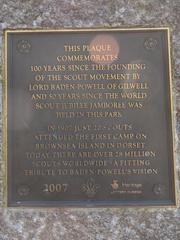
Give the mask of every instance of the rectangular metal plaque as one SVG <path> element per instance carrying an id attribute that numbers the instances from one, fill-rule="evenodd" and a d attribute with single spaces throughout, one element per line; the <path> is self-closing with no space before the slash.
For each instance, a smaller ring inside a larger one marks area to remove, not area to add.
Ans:
<path id="1" fill-rule="evenodd" d="M 5 156 L 7 164 L 7 206 L 43 206 L 47 207 L 64 206 L 176 206 L 173 149 L 171 82 L 170 49 L 169 28 L 136 28 L 134 29 L 96 29 L 62 30 L 5 30 L 5 73 L 4 132 Z"/>

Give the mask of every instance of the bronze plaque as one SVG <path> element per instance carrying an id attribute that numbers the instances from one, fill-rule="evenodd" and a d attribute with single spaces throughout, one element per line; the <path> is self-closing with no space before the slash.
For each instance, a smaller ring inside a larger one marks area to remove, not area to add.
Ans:
<path id="1" fill-rule="evenodd" d="M 5 35 L 5 85 L 6 95 L 4 103 L 5 112 L 4 121 L 4 130 L 5 156 L 7 164 L 7 206 L 15 207 L 22 206 L 39 206 L 43 207 L 66 206 L 176 206 L 173 149 L 171 82 L 170 49 L 169 28 L 137 28 L 135 29 L 88 29 L 66 30 L 6 30 Z"/>

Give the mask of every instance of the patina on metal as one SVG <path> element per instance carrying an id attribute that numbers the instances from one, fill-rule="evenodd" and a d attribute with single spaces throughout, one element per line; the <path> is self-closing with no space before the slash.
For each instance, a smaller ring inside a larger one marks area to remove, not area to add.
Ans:
<path id="1" fill-rule="evenodd" d="M 4 90 L 5 94 L 4 103 L 4 155 L 7 165 L 7 206 L 14 207 L 22 206 L 26 207 L 87 206 L 176 206 L 174 159 L 173 152 L 173 133 L 171 81 L 170 36 L 168 28 L 131 28 L 127 29 L 84 29 L 50 30 L 5 30 L 5 73 Z"/>

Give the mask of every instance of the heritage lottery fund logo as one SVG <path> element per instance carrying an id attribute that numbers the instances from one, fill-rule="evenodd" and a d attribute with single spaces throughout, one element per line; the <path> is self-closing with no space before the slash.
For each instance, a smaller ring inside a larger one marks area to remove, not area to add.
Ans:
<path id="1" fill-rule="evenodd" d="M 142 190 L 143 184 L 141 183 L 129 183 L 121 181 L 117 179 L 113 179 L 111 185 L 110 183 L 111 187 L 111 194 L 142 194 Z"/>

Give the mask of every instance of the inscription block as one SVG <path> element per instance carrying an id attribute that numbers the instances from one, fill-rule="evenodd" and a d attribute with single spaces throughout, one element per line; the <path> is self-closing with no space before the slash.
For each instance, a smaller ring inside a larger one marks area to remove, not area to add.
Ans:
<path id="1" fill-rule="evenodd" d="M 5 35 L 5 90 L 6 96 L 4 102 L 4 154 L 7 164 L 7 206 L 43 206 L 48 207 L 65 206 L 176 206 L 174 169 L 171 86 L 170 42 L 169 28 L 136 28 L 134 29 L 88 29 L 66 30 L 6 30 Z"/>

